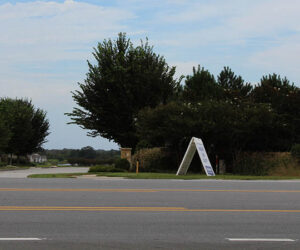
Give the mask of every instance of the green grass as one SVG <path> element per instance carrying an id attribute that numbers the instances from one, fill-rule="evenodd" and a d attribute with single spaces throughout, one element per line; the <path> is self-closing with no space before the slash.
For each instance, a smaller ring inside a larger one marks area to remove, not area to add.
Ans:
<path id="1" fill-rule="evenodd" d="M 121 177 L 131 179 L 182 179 L 186 180 L 205 179 L 233 180 L 279 180 L 296 179 L 300 179 L 300 176 L 258 176 L 236 175 L 218 175 L 213 177 L 209 177 L 205 175 L 201 174 L 192 174 L 177 176 L 171 173 L 138 173 L 140 174 L 132 173 L 117 173 L 103 172 L 99 173 L 92 173 L 98 176 L 115 177 Z M 27 177 L 29 178 L 74 178 L 81 175 L 88 175 L 88 173 L 62 173 L 58 174 L 34 174 Z"/>
<path id="2" fill-rule="evenodd" d="M 223 175 L 218 175 L 211 177 L 201 174 L 191 174 L 176 176 L 174 172 L 174 174 L 168 173 L 138 173 L 140 174 L 132 173 L 99 173 L 96 175 L 100 176 L 115 177 L 122 177 L 130 179 L 182 179 L 186 180 L 201 179 L 210 179 L 231 180 L 275 180 L 296 179 L 300 179 L 300 177 L 298 176 L 257 176 L 237 175 L 233 175 L 229 174 Z"/>
<path id="3" fill-rule="evenodd" d="M 7 165 L 9 166 L 2 166 L 0 167 L 0 171 L 15 170 L 22 170 L 30 168 L 29 166 L 11 166 Z"/>
<path id="4" fill-rule="evenodd" d="M 76 176 L 85 175 L 87 175 L 87 173 L 59 173 L 57 174 L 33 174 L 28 176 L 28 178 L 76 178 Z"/>

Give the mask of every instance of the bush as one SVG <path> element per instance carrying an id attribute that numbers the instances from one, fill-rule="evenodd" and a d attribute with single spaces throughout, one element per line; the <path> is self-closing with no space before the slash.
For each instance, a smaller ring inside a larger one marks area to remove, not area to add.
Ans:
<path id="1" fill-rule="evenodd" d="M 263 153 L 257 152 L 243 152 L 238 154 L 237 154 L 236 158 L 233 163 L 233 174 L 246 175 L 254 175 L 258 176 L 267 175 L 268 171 L 268 170 L 264 163 L 264 157 Z"/>
<path id="2" fill-rule="evenodd" d="M 4 167 L 8 164 L 5 162 L 0 161 L 0 167 Z"/>
<path id="3" fill-rule="evenodd" d="M 300 144 L 294 144 L 291 149 L 291 155 L 297 159 L 300 160 Z"/>
<path id="4" fill-rule="evenodd" d="M 77 164 L 81 166 L 88 166 L 100 164 L 112 164 L 114 160 L 113 158 L 109 159 L 102 159 L 104 160 L 99 159 L 95 159 L 79 158 L 70 158 L 66 161 L 68 161 L 68 163 L 73 164 L 71 165 Z"/>
<path id="5" fill-rule="evenodd" d="M 164 148 L 160 148 L 156 147 L 157 148 L 152 148 L 142 149 L 136 152 L 136 153 L 133 157 L 133 164 L 132 171 L 136 167 L 135 165 L 138 160 L 139 162 L 139 171 L 144 172 L 157 172 L 161 171 L 170 170 L 170 162 L 172 162 L 172 160 L 170 160 L 169 154 Z"/>
<path id="6" fill-rule="evenodd" d="M 233 164 L 233 173 L 243 175 L 254 175 L 258 176 L 267 175 L 279 175 L 283 176 L 288 175 L 294 175 L 299 172 L 300 168 L 296 160 L 292 158 L 290 153 L 286 152 L 243 152 L 238 154 Z"/>
<path id="7" fill-rule="evenodd" d="M 129 171 L 130 167 L 130 164 L 128 160 L 126 159 L 117 159 L 114 164 L 115 168 L 121 169 L 127 171 Z"/>
<path id="8" fill-rule="evenodd" d="M 28 158 L 26 157 L 19 157 L 19 159 L 13 159 L 12 161 L 12 165 L 17 166 L 35 166 L 35 164 L 30 162 Z"/>
<path id="9" fill-rule="evenodd" d="M 117 168 L 116 168 L 113 166 L 93 166 L 92 168 L 91 166 L 88 172 L 90 173 L 103 172 L 125 172 L 125 170 Z"/>

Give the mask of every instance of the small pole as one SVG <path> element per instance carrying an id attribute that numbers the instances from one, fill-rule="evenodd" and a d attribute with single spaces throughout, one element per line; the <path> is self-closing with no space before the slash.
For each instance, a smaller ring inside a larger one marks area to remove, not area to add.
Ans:
<path id="1" fill-rule="evenodd" d="M 216 156 L 216 171 L 218 175 L 220 170 L 219 167 L 219 158 L 217 154 Z"/>
<path id="2" fill-rule="evenodd" d="M 139 172 L 139 161 L 137 161 L 136 164 L 136 174 L 140 173 Z"/>

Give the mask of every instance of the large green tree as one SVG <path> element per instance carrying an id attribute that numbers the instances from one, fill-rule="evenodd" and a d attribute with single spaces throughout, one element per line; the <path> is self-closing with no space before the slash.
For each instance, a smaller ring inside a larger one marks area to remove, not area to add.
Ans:
<path id="1" fill-rule="evenodd" d="M 297 87 L 286 78 L 281 78 L 280 75 L 273 74 L 271 75 L 263 76 L 260 82 L 254 89 L 251 95 L 254 102 L 259 103 L 263 103 L 267 104 L 279 115 L 282 122 L 282 126 L 286 127 L 290 132 L 290 134 L 286 136 L 284 142 L 282 142 L 282 146 L 281 150 L 289 150 L 293 142 L 294 143 L 300 143 L 300 89 Z"/>
<path id="2" fill-rule="evenodd" d="M 140 141 L 139 143 L 139 147 L 171 147 L 173 150 L 180 151 L 181 147 L 187 143 L 193 135 L 192 133 L 192 129 L 196 121 L 196 117 L 194 112 L 189 106 L 184 104 L 180 102 L 170 102 L 165 105 L 160 105 L 154 108 L 147 108 L 140 111 L 139 113 L 137 125 L 137 130 Z"/>
<path id="3" fill-rule="evenodd" d="M 11 134 L 6 123 L 5 123 L 3 115 L 1 113 L 1 109 L 0 111 L 0 153 L 2 153 L 7 145 L 8 142 L 10 138 Z"/>
<path id="4" fill-rule="evenodd" d="M 183 93 L 183 97 L 186 102 L 190 102 L 195 103 L 210 99 L 219 99 L 222 95 L 222 90 L 220 86 L 219 87 L 214 77 L 210 72 L 199 65 L 198 66 L 197 68 L 193 67 L 193 74 L 191 75 L 186 76 L 185 87 L 184 85 Z"/>
<path id="5" fill-rule="evenodd" d="M 248 98 L 252 90 L 252 85 L 248 83 L 245 83 L 242 77 L 241 76 L 237 76 L 229 67 L 224 67 L 224 68 L 220 73 L 218 76 L 217 84 L 223 89 L 223 98 L 228 99 L 236 103 L 243 101 L 247 98 Z"/>
<path id="6" fill-rule="evenodd" d="M 164 58 L 153 51 L 153 47 L 149 45 L 147 41 L 135 47 L 124 33 L 120 33 L 116 41 L 106 40 L 98 44 L 94 51 L 95 64 L 88 62 L 89 69 L 84 83 L 79 83 L 79 90 L 73 92 L 73 98 L 78 106 L 73 109 L 72 113 L 66 114 L 71 117 L 72 123 L 80 126 L 85 129 L 90 130 L 87 135 L 95 137 L 99 135 L 115 142 L 119 144 L 123 147 L 135 147 L 138 140 L 136 134 L 136 120 L 139 111 L 146 107 L 154 107 L 162 103 L 167 103 L 174 95 L 179 88 L 179 81 L 174 79 L 175 67 L 169 67 Z"/>
<path id="7" fill-rule="evenodd" d="M 18 99 L 2 98 L 0 101 L 0 112 L 2 117 L 5 124 L 9 130 L 11 135 L 4 148 L 4 152 L 10 154 L 14 154 L 18 156 L 29 154 L 40 150 L 42 145 L 46 140 L 49 133 L 49 123 L 46 117 L 46 113 L 42 110 L 34 107 L 34 106 L 31 102 L 25 99 Z"/>

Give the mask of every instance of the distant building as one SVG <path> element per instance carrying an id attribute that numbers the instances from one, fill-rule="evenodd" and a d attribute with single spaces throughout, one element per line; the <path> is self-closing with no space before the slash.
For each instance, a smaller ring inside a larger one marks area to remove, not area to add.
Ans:
<path id="1" fill-rule="evenodd" d="M 43 163 L 47 161 L 47 157 L 45 155 L 35 154 L 30 154 L 32 155 L 28 155 L 29 161 L 32 163 Z"/>

